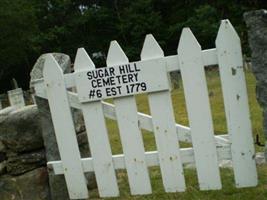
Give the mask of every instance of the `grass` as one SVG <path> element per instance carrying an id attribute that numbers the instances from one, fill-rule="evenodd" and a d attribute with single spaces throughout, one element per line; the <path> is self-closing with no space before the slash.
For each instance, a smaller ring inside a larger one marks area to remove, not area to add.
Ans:
<path id="1" fill-rule="evenodd" d="M 234 183 L 233 173 L 231 169 L 220 169 L 223 186 L 223 190 L 213 191 L 200 191 L 198 188 L 198 184 L 195 169 L 185 169 L 185 174 L 187 187 L 187 191 L 182 193 L 165 193 L 163 187 L 159 167 L 155 167 L 149 168 L 153 192 L 151 195 L 139 196 L 131 196 L 127 178 L 127 174 L 125 170 L 121 170 L 117 171 L 117 176 L 120 189 L 120 199 L 172 199 L 195 200 L 221 199 L 230 200 L 243 199 L 241 200 L 252 199 L 267 200 L 267 165 L 258 166 L 259 183 L 257 187 L 239 189 L 235 188 Z M 219 75 L 217 70 L 214 70 L 206 72 L 211 107 L 215 133 L 218 134 L 223 134 L 227 132 L 226 121 L 224 111 L 223 99 L 222 95 Z M 255 91 L 255 78 L 251 72 L 246 72 L 246 77 L 249 102 L 254 138 L 257 133 L 260 137 L 260 141 L 264 141 L 262 122 L 262 112 L 256 100 Z M 188 125 L 188 121 L 181 80 L 179 82 L 180 86 L 181 87 L 172 91 L 172 98 L 176 122 L 183 125 Z M 117 122 L 112 120 L 106 119 L 113 154 L 118 154 L 123 152 L 120 140 L 118 133 L 119 133 Z M 153 134 L 146 131 L 142 130 L 145 148 L 146 151 L 156 150 Z M 149 114 L 149 107 L 146 95 L 137 95 L 136 100 L 138 111 Z M 90 199 L 99 199 L 97 189 L 90 191 Z M 256 151 L 264 151 L 263 147 L 256 146 Z M 181 144 L 181 146 L 189 146 L 186 144 Z"/>

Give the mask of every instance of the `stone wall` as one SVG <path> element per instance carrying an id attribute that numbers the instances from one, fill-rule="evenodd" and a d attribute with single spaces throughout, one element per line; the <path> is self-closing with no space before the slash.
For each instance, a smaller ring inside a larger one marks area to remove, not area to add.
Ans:
<path id="1" fill-rule="evenodd" d="M 61 160 L 58 150 L 52 120 L 47 99 L 36 97 L 36 105 L 31 105 L 18 109 L 12 109 L 7 112 L 0 112 L 0 200 L 67 200 L 69 199 L 64 176 L 54 175 L 53 171 L 47 169 L 46 165 L 47 161 Z M 89 157 L 90 153 L 82 115 L 80 110 L 72 109 L 73 117 L 75 124 L 75 128 L 80 149 L 81 157 Z M 31 75 L 32 81 L 42 78 L 42 72 L 46 55 L 42 55 L 37 61 L 32 71 Z M 71 64 L 69 56 L 62 54 L 53 54 L 56 59 L 62 68 L 64 72 L 69 72 Z M 85 173 L 89 188 L 96 188 L 96 183 L 95 178 L 93 173 Z"/>
<path id="2" fill-rule="evenodd" d="M 244 19 L 248 28 L 249 43 L 251 50 L 251 56 L 252 70 L 255 76 L 257 81 L 256 86 L 256 91 L 257 99 L 259 103 L 263 110 L 263 127 L 266 140 L 267 138 L 267 10 L 255 10 L 257 11 L 246 12 L 244 15 Z M 265 157 L 267 160 L 267 142 L 265 142 Z"/>
<path id="3" fill-rule="evenodd" d="M 39 118 L 37 107 L 33 105 L 31 106 L 27 106 L 4 115 L 0 115 L 0 194 L 1 200 L 8 200 L 12 199 L 17 200 L 48 200 L 49 198 L 48 173 L 47 175 L 45 152 L 43 144 L 41 129 L 38 118 Z"/>

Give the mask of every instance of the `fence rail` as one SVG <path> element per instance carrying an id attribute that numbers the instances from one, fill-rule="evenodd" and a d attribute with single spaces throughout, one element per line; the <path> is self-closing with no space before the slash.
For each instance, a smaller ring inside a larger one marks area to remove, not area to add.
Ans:
<path id="1" fill-rule="evenodd" d="M 126 169 L 130 187 L 131 194 L 148 194 L 152 192 L 148 171 L 148 167 L 155 166 L 160 167 L 163 184 L 166 192 L 186 191 L 183 169 L 183 163 L 195 163 L 198 177 L 199 185 L 201 190 L 214 190 L 222 188 L 218 164 L 220 160 L 232 160 L 236 187 L 249 187 L 257 185 L 257 175 L 254 157 L 255 153 L 253 143 L 244 75 L 242 63 L 240 40 L 231 24 L 228 20 L 223 20 L 220 26 L 214 49 L 202 50 L 196 39 L 188 27 L 183 29 L 178 48 L 178 55 L 166 56 L 152 35 L 147 35 L 142 49 L 140 61 L 130 62 L 117 42 L 112 40 L 107 57 L 107 68 L 95 69 L 94 64 L 84 49 L 78 49 L 74 65 L 75 72 L 70 74 L 64 74 L 52 55 L 48 56 L 45 62 L 44 72 L 44 79 L 37 80 L 32 82 L 37 96 L 48 99 L 60 154 L 62 160 L 48 162 L 49 166 L 54 169 L 55 174 L 64 174 L 71 199 L 89 198 L 84 175 L 85 172 L 95 171 L 99 193 L 101 197 L 115 197 L 119 195 L 115 169 Z M 211 65 L 219 65 L 227 121 L 228 135 L 214 135 L 213 126 L 206 81 L 204 67 Z M 190 128 L 176 123 L 174 119 L 170 89 L 168 85 L 168 73 L 177 70 L 181 72 L 189 120 Z M 92 157 L 81 159 L 75 134 L 70 107 L 81 109 L 83 113 Z M 104 116 L 117 121 L 124 154 L 112 155 Z M 157 151 L 145 152 L 140 128 L 147 130 L 154 133 Z M 151 116 L 137 111 L 134 95 L 147 92 Z M 193 148 L 180 148 L 178 141 L 192 143 Z M 104 102 L 105 98 L 114 98 L 114 105 Z M 76 88 L 77 93 L 68 91 L 67 88 Z M 103 79 L 106 75 L 109 79 Z M 110 87 L 104 85 L 108 83 Z"/>

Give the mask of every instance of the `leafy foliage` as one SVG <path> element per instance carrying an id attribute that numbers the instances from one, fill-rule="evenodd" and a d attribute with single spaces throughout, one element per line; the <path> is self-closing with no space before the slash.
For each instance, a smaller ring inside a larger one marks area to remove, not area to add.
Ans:
<path id="1" fill-rule="evenodd" d="M 117 40 L 125 51 L 130 60 L 138 60 L 144 38 L 147 33 L 153 33 L 164 50 L 166 54 L 175 54 L 180 34 L 183 27 L 190 27 L 198 39 L 203 48 L 209 48 L 214 46 L 214 40 L 216 36 L 218 27 L 221 19 L 225 18 L 229 18 L 241 36 L 244 52 L 249 54 L 246 36 L 246 29 L 243 21 L 242 16 L 245 11 L 264 7 L 264 1 L 234 0 L 230 1 L 224 0 L 186 0 L 182 1 L 170 0 L 111 0 L 107 1 L 99 0 L 26 0 L 0 0 L 0 66 L 0 83 L 2 91 L 9 89 L 9 80 L 14 76 L 18 81 L 20 86 L 27 88 L 29 79 L 29 73 L 35 61 L 42 53 L 53 52 L 62 52 L 67 54 L 74 58 L 77 48 L 81 47 L 85 47 L 90 54 L 97 53 L 93 58 L 98 67 L 105 65 L 105 57 L 109 44 L 110 40 Z"/>

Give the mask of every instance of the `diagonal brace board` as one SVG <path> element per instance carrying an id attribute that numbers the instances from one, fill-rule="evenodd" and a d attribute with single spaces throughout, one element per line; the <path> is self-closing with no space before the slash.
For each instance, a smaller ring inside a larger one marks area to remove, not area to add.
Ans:
<path id="1" fill-rule="evenodd" d="M 176 124 L 176 132 L 178 135 L 179 141 L 184 142 L 190 143 L 191 141 L 191 137 L 190 133 L 191 133 L 190 127 L 188 127 L 178 124 Z M 138 112 L 139 124 L 142 129 L 152 132 L 153 131 L 152 118 L 151 116 L 143 113 Z M 102 101 L 104 113 L 105 117 L 115 120 L 117 120 L 114 105 L 106 102 Z M 34 83 L 35 91 L 37 96 L 47 99 L 47 95 L 45 90 L 44 88 L 43 79 L 40 79 Z M 78 99 L 77 93 L 72 92 L 68 91 L 68 96 L 70 104 L 70 106 L 79 109 L 81 109 L 81 105 Z M 215 135 L 217 136 L 214 136 L 216 141 L 218 145 L 225 144 L 229 144 L 228 140 L 224 138 L 219 135 Z"/>

